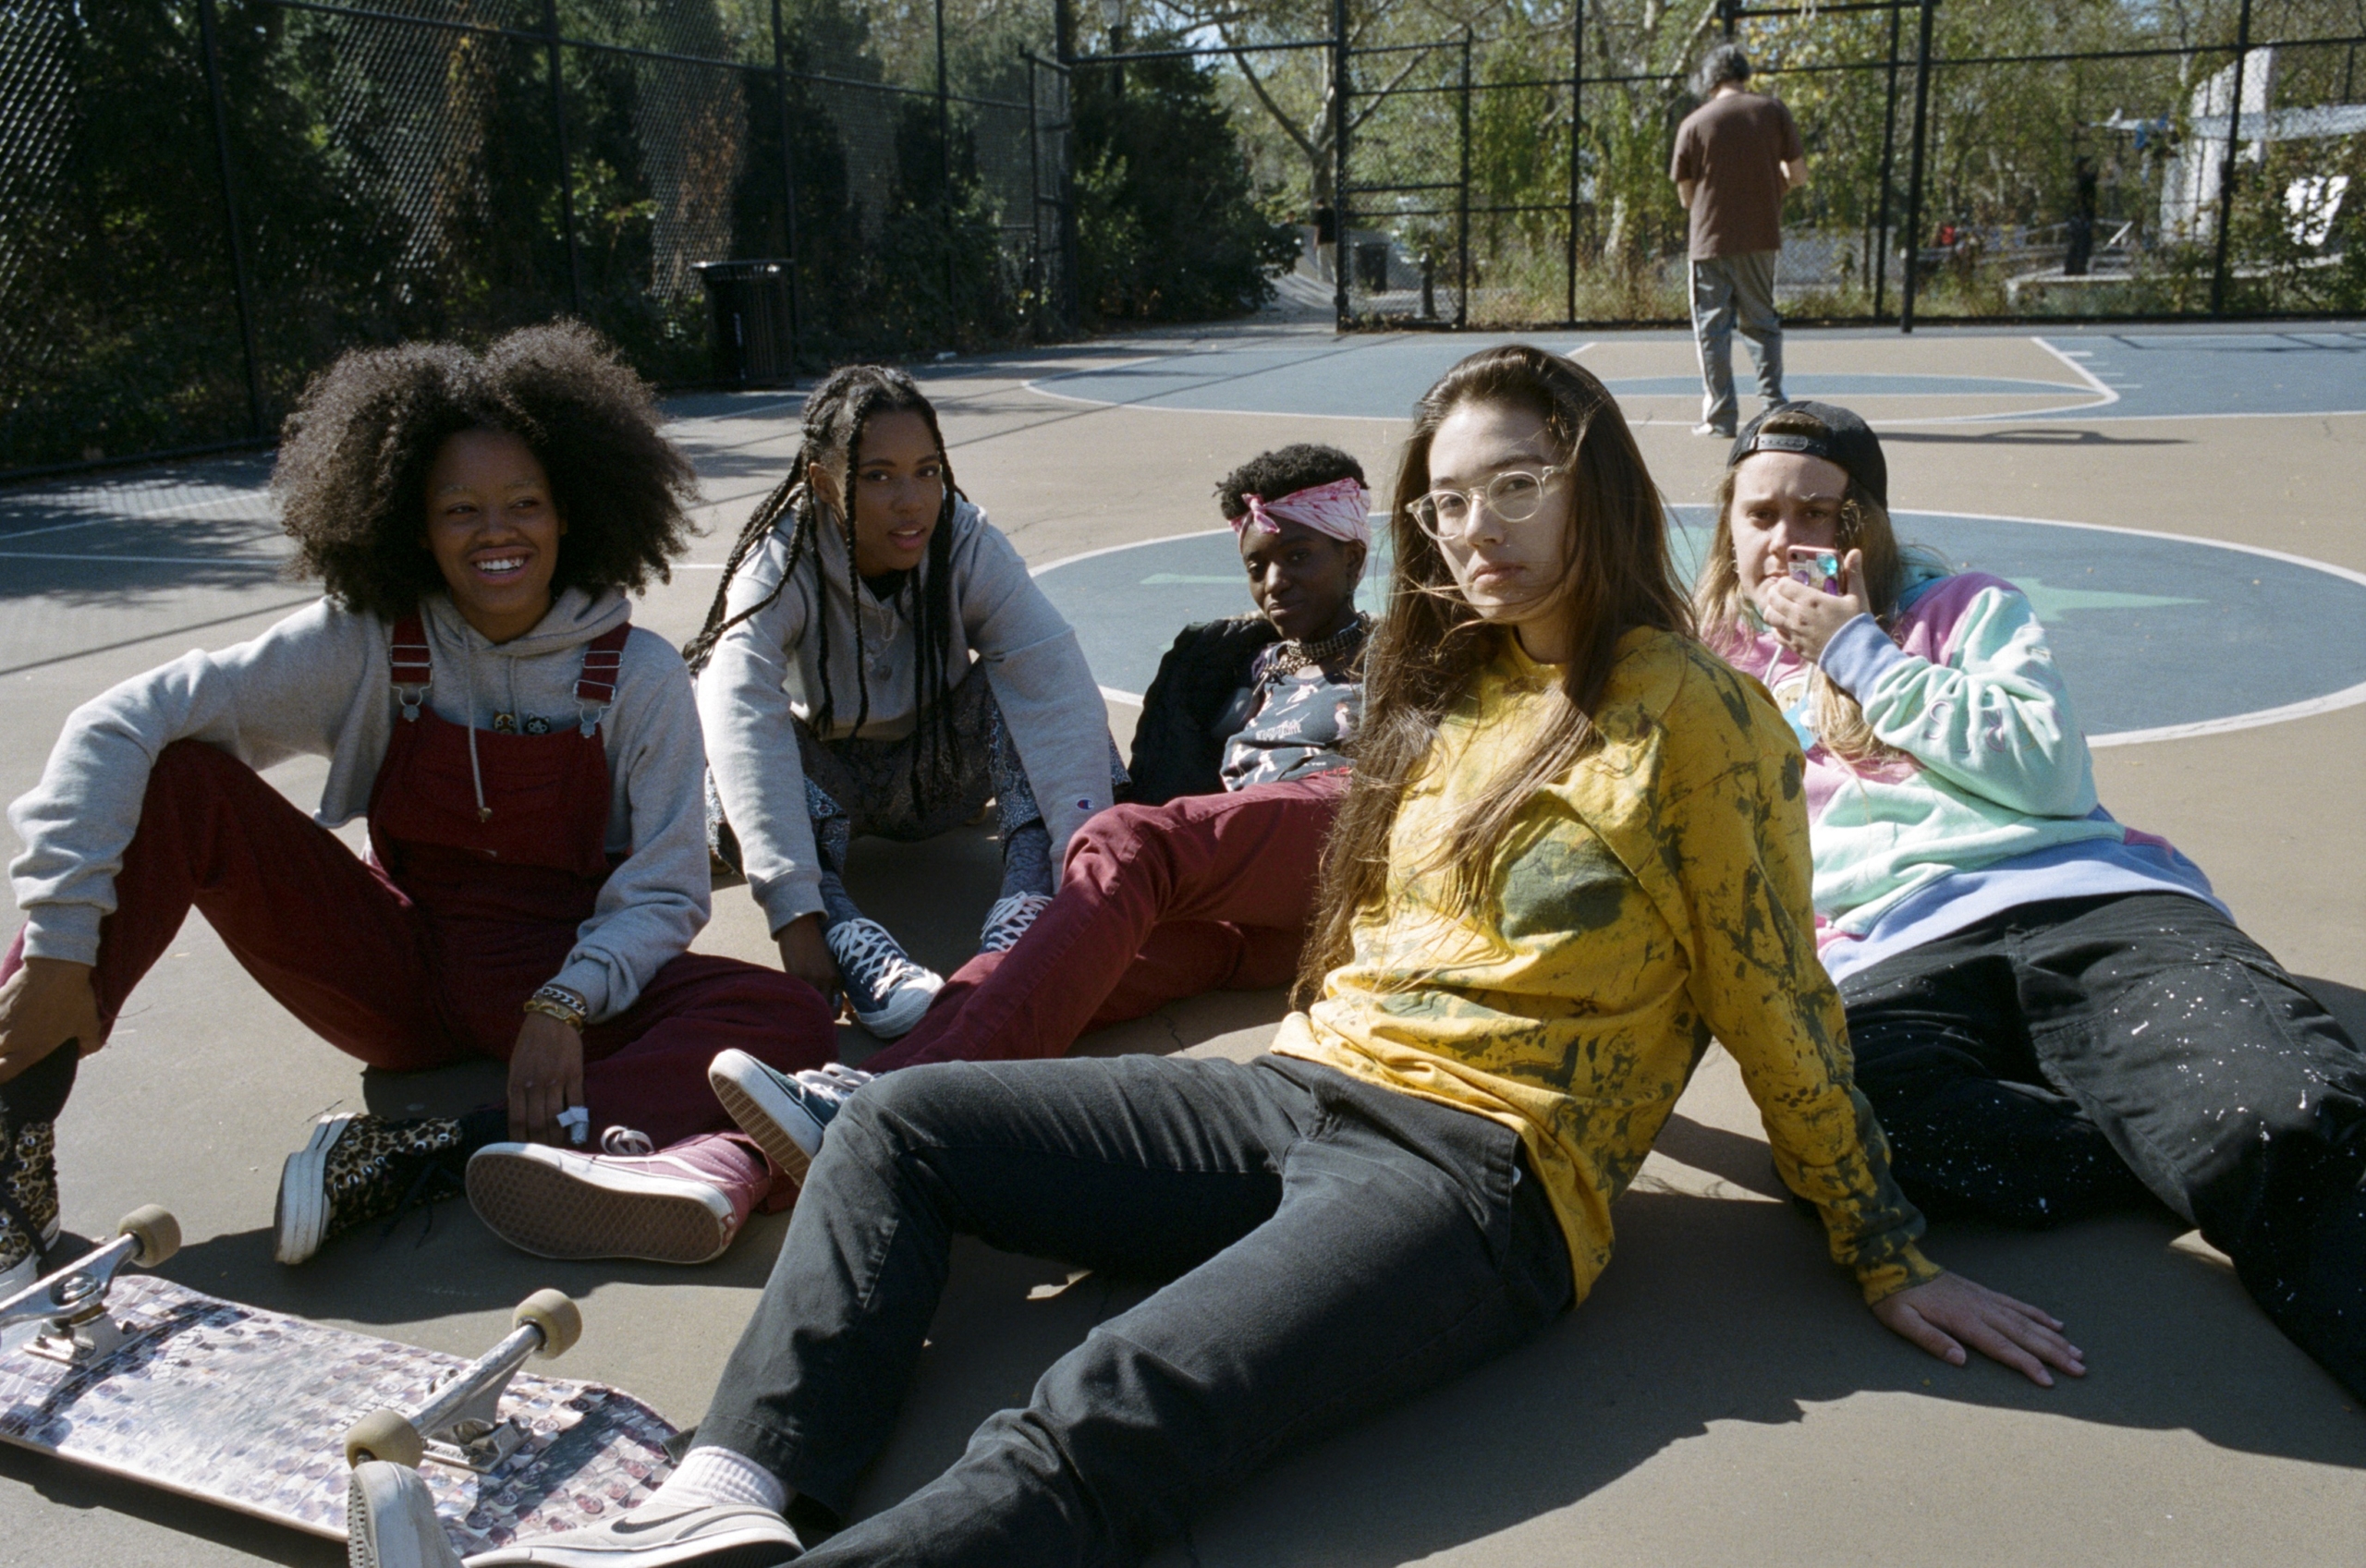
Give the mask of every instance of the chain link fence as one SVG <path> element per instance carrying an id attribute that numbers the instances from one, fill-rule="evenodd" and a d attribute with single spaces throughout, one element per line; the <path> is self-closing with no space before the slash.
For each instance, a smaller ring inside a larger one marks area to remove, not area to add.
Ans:
<path id="1" fill-rule="evenodd" d="M 1781 96 L 1799 122 L 1813 179 L 1788 202 L 1777 297 L 1794 317 L 1833 322 L 2307 316 L 2366 310 L 2366 103 L 2358 67 L 2366 18 L 2349 0 L 2203 0 L 2172 8 L 2086 0 L 2048 7 L 1935 0 L 1722 4 L 1705 13 L 1691 52 L 1726 35 L 1744 45 L 1757 67 L 1751 85 Z M 1338 293 L 1342 325 L 1538 326 L 1679 323 L 1686 319 L 1685 223 L 1666 173 L 1677 122 L 1701 101 L 1680 73 L 1621 70 L 1604 39 L 1634 7 L 1572 0 L 1557 22 L 1503 36 L 1374 47 L 1331 40 L 1340 98 L 1335 212 L 1319 187 L 1307 198 L 1326 255 L 1299 269 Z"/>
<path id="2" fill-rule="evenodd" d="M 567 313 L 599 325 L 647 375 L 675 385 L 770 378 L 835 361 L 1038 339 L 1073 330 L 1095 239 L 1079 240 L 1074 84 L 1089 70 L 1101 115 L 1157 62 L 1304 99 L 1289 134 L 1306 239 L 1295 297 L 1330 297 L 1341 325 L 1505 327 L 1683 322 L 1685 217 L 1666 176 L 1675 126 L 1698 100 L 1677 74 L 1634 68 L 1630 0 L 1572 0 L 1517 31 L 1415 39 L 1372 0 L 1333 0 L 1329 35 L 1207 44 L 1186 31 L 1153 52 L 1074 47 L 1073 0 L 1005 6 L 1002 29 L 946 26 L 945 7 L 827 0 L 11 0 L 0 6 L 0 475 L 263 442 L 311 375 L 352 344 L 492 333 Z M 1813 181 L 1790 201 L 1777 293 L 1794 319 L 1839 322 L 2306 315 L 2366 310 L 2366 30 L 2356 0 L 2075 0 L 2043 7 L 1990 0 L 1718 0 L 1665 56 L 1734 36 L 1799 122 Z M 761 306 L 718 320 L 708 279 L 758 289 Z M 751 329 L 778 339 L 772 353 L 717 353 Z"/>
<path id="3" fill-rule="evenodd" d="M 309 377 L 352 344 L 492 333 L 565 313 L 592 322 L 650 377 L 677 385 L 718 380 L 701 263 L 754 257 L 785 261 L 787 366 L 1011 341 L 1065 327 L 1059 208 L 1066 177 L 1066 75 L 1012 49 L 987 62 L 936 59 L 925 35 L 896 63 L 861 10 L 803 6 L 792 27 L 767 0 L 152 0 L 133 6 L 22 0 L 0 7 L 0 474 L 199 451 L 267 439 Z"/>

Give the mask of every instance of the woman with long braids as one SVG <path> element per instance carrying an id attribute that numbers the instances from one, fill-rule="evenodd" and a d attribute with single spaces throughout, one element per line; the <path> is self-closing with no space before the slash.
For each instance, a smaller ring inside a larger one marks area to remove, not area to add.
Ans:
<path id="1" fill-rule="evenodd" d="M 1036 587 L 1017 551 L 956 486 L 933 407 L 905 372 L 863 364 L 835 371 L 805 402 L 802 443 L 790 471 L 750 517 L 730 553 L 705 626 L 685 650 L 696 677 L 711 773 L 710 835 L 716 860 L 745 876 L 778 945 L 783 969 L 829 993 L 843 988 L 860 1024 L 884 1039 L 911 1029 L 943 983 L 854 904 L 842 881 L 849 838 L 860 832 L 920 842 L 974 820 L 991 796 L 998 804 L 1004 864 L 1002 893 L 983 922 L 982 951 L 1006 950 L 1050 901 L 1067 839 L 1122 783 L 1102 699 L 1072 630 Z"/>
<path id="2" fill-rule="evenodd" d="M 884 1076 L 847 1101 L 815 1161 L 772 1276 L 683 1463 L 644 1505 L 558 1543 L 494 1550 L 470 1567 L 763 1563 L 791 1557 L 799 1542 L 780 1512 L 792 1496 L 839 1512 L 893 1430 L 945 1281 L 953 1236 L 1171 1283 L 1096 1329 L 1042 1376 L 1027 1406 L 991 1416 L 945 1475 L 807 1552 L 811 1565 L 1123 1563 L 1138 1561 L 1273 1457 L 1452 1379 L 1521 1343 L 1584 1297 L 1610 1258 L 1611 1213 L 1714 1035 L 1738 1062 L 1788 1186 L 1819 1209 L 1831 1249 L 1884 1326 L 1954 1364 L 1979 1349 L 2043 1384 L 2082 1364 L 2053 1319 L 1933 1266 L 1915 1246 L 1922 1221 L 1889 1179 L 1881 1135 L 1852 1084 L 1838 1001 L 1814 956 L 1799 748 L 1763 691 L 1698 645 L 1671 569 L 1660 496 L 1608 393 L 1567 359 L 1512 345 L 1464 359 L 1426 395 L 1398 471 L 1388 611 L 1368 652 L 1363 727 L 1302 978 L 1311 1000 L 1256 1061 L 1148 1056 L 930 1064 Z M 356 1477 L 356 1547 L 420 1539 L 428 1497 L 411 1471 L 363 1466 Z M 458 1568 L 445 1549 L 369 1559 L 389 1568 Z M 1737 1329 L 1752 1311 L 1736 1281 Z"/>

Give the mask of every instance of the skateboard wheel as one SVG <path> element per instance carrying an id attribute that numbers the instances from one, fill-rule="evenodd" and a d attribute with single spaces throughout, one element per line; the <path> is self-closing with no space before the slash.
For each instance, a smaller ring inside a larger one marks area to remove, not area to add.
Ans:
<path id="1" fill-rule="evenodd" d="M 533 1325 L 543 1334 L 543 1344 L 535 1354 L 538 1359 L 556 1359 L 578 1342 L 581 1332 L 581 1316 L 575 1303 L 561 1291 L 546 1288 L 534 1293 L 519 1304 L 513 1314 L 513 1326 Z"/>
<path id="2" fill-rule="evenodd" d="M 397 1410 L 380 1408 L 353 1424 L 345 1434 L 345 1453 L 348 1466 L 356 1466 L 374 1459 L 417 1469 L 424 1458 L 424 1441 L 413 1424 Z"/>
<path id="3" fill-rule="evenodd" d="M 133 1237 L 140 1246 L 132 1260 L 141 1267 L 152 1268 L 168 1259 L 178 1251 L 181 1241 L 180 1229 L 175 1217 L 160 1205 L 144 1205 L 123 1217 L 118 1222 L 117 1234 Z"/>

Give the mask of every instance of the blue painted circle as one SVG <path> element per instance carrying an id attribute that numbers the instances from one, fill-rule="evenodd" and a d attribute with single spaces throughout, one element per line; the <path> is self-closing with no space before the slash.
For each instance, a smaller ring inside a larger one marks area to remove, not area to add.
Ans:
<path id="1" fill-rule="evenodd" d="M 1901 511 L 1896 517 L 1902 538 L 1932 547 L 1956 565 L 2005 577 L 2029 594 L 2044 626 L 2087 734 L 2099 736 L 2231 718 L 2315 699 L 2366 683 L 2366 585 L 2312 565 L 2192 540 L 2168 539 L 2073 525 Z M 1184 625 L 1250 611 L 1234 536 L 1220 531 L 1151 541 L 1056 564 L 1039 575 L 1046 594 L 1075 626 L 1099 682 L 1137 695 L 1145 690 L 1175 633 Z M 1710 536 L 1707 507 L 1676 506 L 1675 552 L 1680 574 L 1689 581 Z M 1376 561 L 1362 596 L 1368 608 L 1384 563 Z"/>

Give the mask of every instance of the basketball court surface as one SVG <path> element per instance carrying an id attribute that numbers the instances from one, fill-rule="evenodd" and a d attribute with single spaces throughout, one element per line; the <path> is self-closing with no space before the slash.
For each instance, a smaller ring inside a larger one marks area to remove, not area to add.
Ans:
<path id="1" fill-rule="evenodd" d="M 2083 1382 L 2041 1392 L 1996 1367 L 1947 1368 L 1879 1330 L 1774 1180 L 1757 1120 L 1729 1062 L 1714 1051 L 1616 1219 L 1618 1254 L 1590 1300 L 1540 1341 L 1449 1389 L 1278 1465 L 1206 1518 L 1160 1565 L 1451 1564 L 2352 1564 L 2366 1551 L 2366 1413 L 2264 1322 L 2217 1255 L 2165 1215 L 2129 1215 L 2038 1235 L 1938 1225 L 1933 1256 L 2065 1318 L 2092 1368 Z M 1857 407 L 1884 432 L 1901 535 L 2024 588 L 2050 629 L 2111 810 L 2195 857 L 2246 926 L 2366 1039 L 2366 328 L 1794 332 L 1786 390 Z M 608 1380 L 693 1422 L 776 1252 L 786 1216 L 757 1221 L 725 1260 L 700 1270 L 541 1262 L 504 1249 L 457 1203 L 343 1237 L 299 1270 L 269 1259 L 278 1162 L 334 1104 L 396 1115 L 458 1111 L 498 1095 L 490 1066 L 404 1077 L 364 1073 L 281 1014 L 193 918 L 84 1073 L 59 1132 L 67 1229 L 91 1236 L 141 1201 L 173 1208 L 189 1243 L 162 1271 L 200 1290 L 470 1354 L 526 1290 L 555 1284 L 582 1302 L 587 1330 L 565 1374 Z M 1265 446 L 1315 439 L 1358 454 L 1384 505 L 1410 404 L 1441 370 L 1496 336 L 1357 335 L 1257 322 L 923 366 L 961 485 L 1011 537 L 1083 639 L 1122 746 L 1158 657 L 1184 623 L 1249 610 L 1236 553 L 1210 496 L 1219 475 Z M 185 650 L 241 640 L 312 597 L 286 577 L 261 456 L 0 491 L 0 798 L 24 792 L 74 704 Z M 958 1456 L 970 1430 L 1142 1287 L 964 1246 L 899 1432 L 859 1506 L 887 1506 Z M 322 1543 L 9 1451 L 0 1453 L 0 1564 L 335 1563 Z M 636 618 L 678 642 L 698 626 L 732 535 L 795 450 L 795 395 L 713 394 L 668 406 L 705 481 L 707 538 Z M 1666 332 L 1529 338 L 1593 369 L 1616 393 L 1672 506 L 1679 562 L 1698 561 L 1726 444 L 1689 436 L 1699 386 L 1689 336 Z M 995 848 L 984 827 L 937 845 L 859 845 L 855 893 L 940 970 L 966 959 L 994 887 Z M 1287 1009 L 1278 992 L 1203 997 L 1087 1040 L 1084 1050 L 1254 1054 Z M 701 949 L 763 960 L 770 943 L 745 892 L 721 889 Z M 326 770 L 299 762 L 270 776 L 310 808 Z"/>

